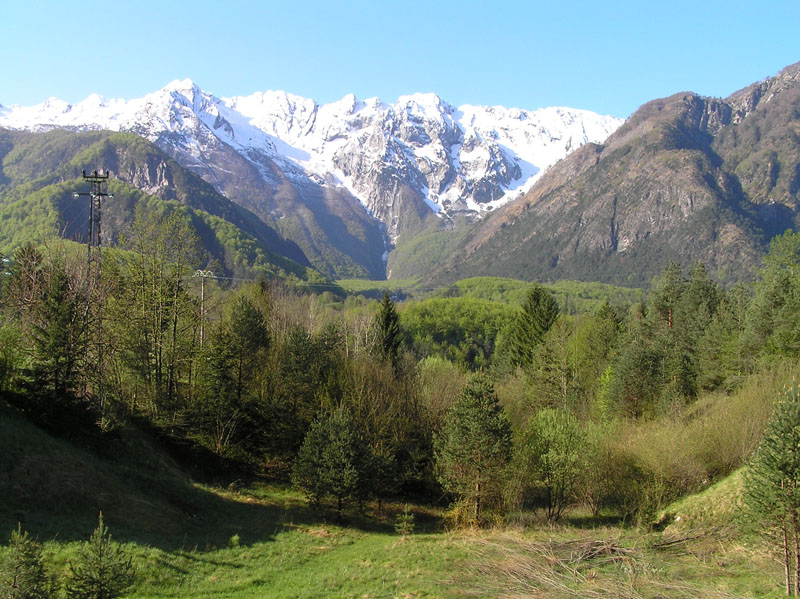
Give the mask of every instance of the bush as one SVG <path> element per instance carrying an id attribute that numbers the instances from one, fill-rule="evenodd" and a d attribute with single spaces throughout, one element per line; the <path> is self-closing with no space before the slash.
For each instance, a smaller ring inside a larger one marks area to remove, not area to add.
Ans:
<path id="1" fill-rule="evenodd" d="M 535 500 L 546 509 L 547 518 L 552 521 L 557 521 L 562 515 L 565 508 L 574 500 L 579 488 L 578 484 L 585 471 L 587 459 L 585 440 L 585 434 L 576 418 L 566 411 L 561 410 L 545 409 L 532 418 L 515 455 L 515 474 L 512 478 L 529 481 L 529 489 L 520 488 L 523 493 L 537 492 Z"/>

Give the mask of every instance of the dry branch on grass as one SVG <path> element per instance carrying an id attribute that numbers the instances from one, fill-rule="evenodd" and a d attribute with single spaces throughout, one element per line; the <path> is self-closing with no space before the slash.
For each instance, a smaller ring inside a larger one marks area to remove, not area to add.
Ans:
<path id="1" fill-rule="evenodd" d="M 702 596 L 714 599 L 733 599 L 733 595 L 719 590 L 704 588 L 667 579 L 647 559 L 647 550 L 638 546 L 623 546 L 618 539 L 586 539 L 539 542 L 525 540 L 511 535 L 504 535 L 491 539 L 483 539 L 474 541 L 475 555 L 467 575 L 472 596 L 507 599 L 538 598 L 573 598 L 598 599 L 612 597 L 623 599 L 643 599 L 653 597 L 671 597 L 686 599 Z M 688 543 L 690 539 L 682 537 L 675 543 Z"/>

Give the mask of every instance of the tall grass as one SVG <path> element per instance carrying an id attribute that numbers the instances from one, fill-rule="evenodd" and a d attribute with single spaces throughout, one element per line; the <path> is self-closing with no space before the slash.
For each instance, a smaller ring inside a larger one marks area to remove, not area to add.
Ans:
<path id="1" fill-rule="evenodd" d="M 665 500 L 669 501 L 683 494 L 696 492 L 727 476 L 745 462 L 756 447 L 771 413 L 773 404 L 787 384 L 798 372 L 797 364 L 781 363 L 748 378 L 737 391 L 729 395 L 721 392 L 702 396 L 693 404 L 670 415 L 646 422 L 626 423 L 619 427 L 615 444 L 618 449 L 631 456 L 665 486 Z"/>

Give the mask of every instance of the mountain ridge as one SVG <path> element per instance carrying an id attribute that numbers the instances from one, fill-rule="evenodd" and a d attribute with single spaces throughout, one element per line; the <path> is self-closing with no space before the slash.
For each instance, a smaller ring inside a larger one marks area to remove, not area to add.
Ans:
<path id="1" fill-rule="evenodd" d="M 428 279 L 441 282 L 484 273 L 491 267 L 495 273 L 550 280 L 566 276 L 622 284 L 644 284 L 670 261 L 706 263 L 718 276 L 752 277 L 771 237 L 799 224 L 800 206 L 800 65 L 792 65 L 773 77 L 751 85 L 723 99 L 682 92 L 644 104 L 602 144 L 587 144 L 549 169 L 524 197 L 501 208 L 479 225 L 474 233 L 450 253 Z"/>
<path id="2" fill-rule="evenodd" d="M 96 94 L 75 105 L 51 98 L 34 107 L 3 107 L 0 111 L 0 126 L 29 130 L 45 130 L 56 127 L 84 130 L 98 128 L 132 132 L 148 139 L 235 202 L 251 210 L 288 240 L 296 242 L 315 267 L 327 275 L 383 277 L 386 257 L 401 236 L 412 237 L 423 230 L 453 228 L 453 217 L 464 216 L 473 221 L 523 192 L 554 161 L 587 141 L 604 139 L 622 121 L 581 110 L 552 108 L 529 111 L 514 108 L 463 106 L 456 108 L 434 94 L 407 94 L 391 105 L 375 98 L 360 101 L 352 94 L 328 105 L 283 92 L 269 91 L 222 99 L 200 89 L 192 80 L 176 80 L 158 91 L 136 100 L 106 100 Z"/>

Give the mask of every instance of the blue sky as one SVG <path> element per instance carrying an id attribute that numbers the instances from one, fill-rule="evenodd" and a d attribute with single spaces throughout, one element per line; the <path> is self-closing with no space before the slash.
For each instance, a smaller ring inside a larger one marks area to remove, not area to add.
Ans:
<path id="1" fill-rule="evenodd" d="M 110 98 L 139 98 L 175 79 L 192 78 L 200 87 L 219 96 L 246 95 L 258 90 L 279 89 L 327 103 L 353 92 L 360 98 L 378 96 L 391 103 L 404 94 L 433 91 L 452 104 L 484 104 L 533 109 L 548 106 L 570 106 L 626 118 L 645 101 L 685 90 L 722 97 L 800 60 L 800 2 L 794 0 L 759 3 L 709 0 L 658 2 L 596 1 L 399 1 L 233 0 L 221 1 L 143 0 L 69 3 L 64 1 L 0 0 L 0 104 L 34 105 L 53 95 L 74 104 L 94 92 Z"/>

